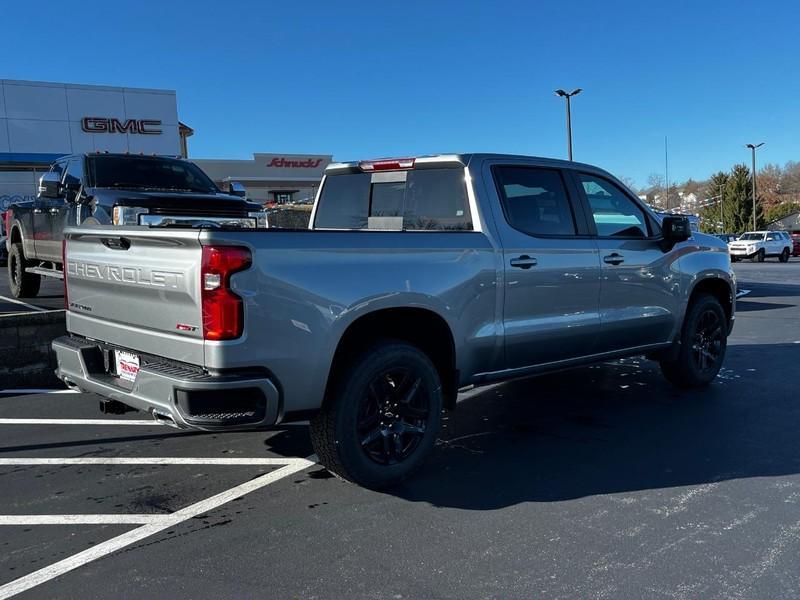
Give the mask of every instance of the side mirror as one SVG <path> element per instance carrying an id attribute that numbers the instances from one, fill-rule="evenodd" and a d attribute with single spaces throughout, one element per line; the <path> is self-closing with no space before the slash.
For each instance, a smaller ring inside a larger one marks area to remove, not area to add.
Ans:
<path id="1" fill-rule="evenodd" d="M 55 172 L 46 172 L 40 178 L 38 192 L 40 197 L 51 198 L 56 198 L 60 197 L 60 174 Z"/>
<path id="2" fill-rule="evenodd" d="M 237 182 L 229 182 L 229 193 L 232 195 L 244 198 L 246 195 L 246 189 L 241 183 Z"/>
<path id="3" fill-rule="evenodd" d="M 662 245 L 665 251 L 670 250 L 676 244 L 692 237 L 691 225 L 689 219 L 683 216 L 668 215 L 663 217 L 661 224 L 663 242 Z"/>

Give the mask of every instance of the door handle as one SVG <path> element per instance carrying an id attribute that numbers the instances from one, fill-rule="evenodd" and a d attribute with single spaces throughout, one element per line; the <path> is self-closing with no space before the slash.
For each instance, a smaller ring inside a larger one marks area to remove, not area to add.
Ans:
<path id="1" fill-rule="evenodd" d="M 537 259 L 531 257 L 527 255 L 523 255 L 516 258 L 511 259 L 510 262 L 511 266 L 524 269 L 528 269 L 532 267 L 537 265 Z"/>
<path id="2" fill-rule="evenodd" d="M 605 256 L 603 259 L 605 263 L 613 265 L 618 265 L 624 262 L 624 257 L 615 252 L 610 255 Z"/>

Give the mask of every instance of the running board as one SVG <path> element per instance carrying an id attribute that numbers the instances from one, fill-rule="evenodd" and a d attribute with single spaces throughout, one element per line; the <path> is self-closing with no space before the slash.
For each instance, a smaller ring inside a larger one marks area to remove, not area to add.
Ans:
<path id="1" fill-rule="evenodd" d="M 49 269 L 41 267 L 29 267 L 25 269 L 26 273 L 31 273 L 53 278 L 63 279 L 63 272 L 59 270 L 53 269 Z"/>

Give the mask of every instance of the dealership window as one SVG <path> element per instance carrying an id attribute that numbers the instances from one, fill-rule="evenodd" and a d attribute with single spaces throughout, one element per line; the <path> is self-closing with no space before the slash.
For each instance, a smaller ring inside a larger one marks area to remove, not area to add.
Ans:
<path id="1" fill-rule="evenodd" d="M 445 230 L 472 230 L 472 223 L 469 210 L 463 169 L 442 168 L 372 173 L 354 173 L 328 176 L 322 189 L 314 227 L 337 229 Z"/>

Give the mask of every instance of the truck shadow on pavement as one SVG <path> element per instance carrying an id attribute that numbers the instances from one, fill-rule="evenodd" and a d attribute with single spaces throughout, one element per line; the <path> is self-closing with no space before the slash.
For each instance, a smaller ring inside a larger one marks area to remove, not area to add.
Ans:
<path id="1" fill-rule="evenodd" d="M 729 346 L 725 369 L 715 383 L 705 390 L 683 391 L 673 388 L 661 377 L 657 364 L 637 358 L 507 383 L 460 402 L 455 414 L 448 415 L 434 454 L 418 475 L 390 493 L 408 500 L 471 510 L 490 510 L 526 502 L 561 501 L 595 495 L 710 483 L 739 478 L 762 477 L 800 473 L 800 406 L 785 379 L 775 373 L 790 374 L 800 355 L 800 347 L 790 344 Z"/>
<path id="2" fill-rule="evenodd" d="M 786 297 L 797 298 L 800 294 L 800 285 L 792 284 L 785 284 L 769 283 L 754 281 L 745 281 L 739 280 L 737 284 L 738 290 L 746 289 L 751 291 L 748 295 L 737 301 L 737 308 L 739 302 L 746 300 L 747 298 L 764 297 Z"/>
<path id="3" fill-rule="evenodd" d="M 790 308 L 794 308 L 797 306 L 793 304 L 761 302 L 750 300 L 751 296 L 748 296 L 744 298 L 737 300 L 736 309 L 737 313 L 780 309 Z"/>

